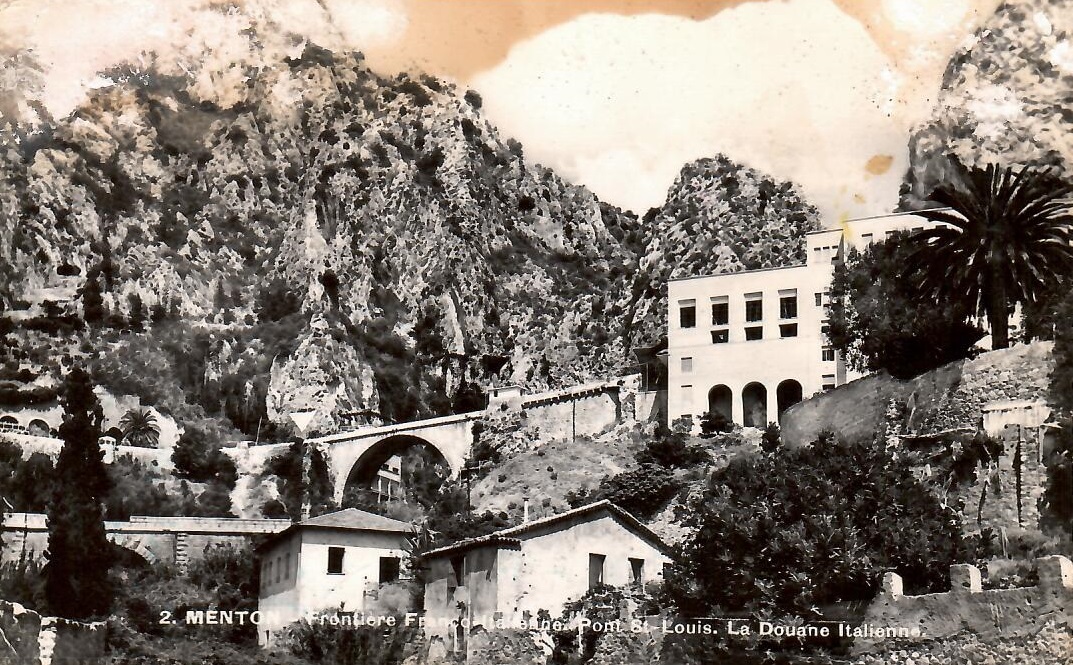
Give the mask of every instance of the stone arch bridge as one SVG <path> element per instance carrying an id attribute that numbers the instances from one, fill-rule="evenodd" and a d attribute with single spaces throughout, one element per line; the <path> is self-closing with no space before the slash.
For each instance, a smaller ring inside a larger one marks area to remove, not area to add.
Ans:
<path id="1" fill-rule="evenodd" d="M 541 442 L 596 434 L 627 418 L 649 418 L 639 407 L 623 408 L 622 389 L 633 393 L 636 389 L 626 385 L 631 379 L 621 377 L 615 380 L 599 382 L 536 394 L 524 395 L 515 387 L 492 389 L 487 410 L 389 425 L 368 427 L 307 439 L 325 454 L 333 480 L 333 498 L 340 503 L 349 484 L 369 484 L 383 463 L 394 455 L 412 446 L 423 446 L 432 451 L 448 466 L 453 476 L 459 474 L 474 444 L 473 423 L 494 410 L 518 409 L 526 414 L 527 427 L 536 429 Z M 248 462 L 255 468 L 287 448 L 289 442 L 228 449 L 231 454 Z"/>
<path id="2" fill-rule="evenodd" d="M 105 528 L 109 540 L 148 562 L 161 562 L 174 563 L 183 569 L 189 562 L 201 558 L 206 550 L 216 545 L 231 545 L 242 547 L 256 537 L 277 533 L 290 526 L 291 521 L 286 519 L 255 519 L 188 517 L 157 517 L 133 516 L 127 521 L 105 521 Z M 36 557 L 42 557 L 48 543 L 46 515 L 38 513 L 4 513 L 2 527 L 4 544 L 3 560 L 16 559 L 24 553 Z"/>
<path id="3" fill-rule="evenodd" d="M 306 439 L 325 454 L 333 480 L 333 498 L 340 503 L 348 485 L 357 482 L 369 484 L 382 464 L 395 454 L 414 446 L 424 446 L 443 460 L 453 475 L 458 475 L 473 444 L 473 422 L 483 416 L 484 411 L 475 412 L 383 426 L 367 427 L 325 436 Z M 272 457 L 286 450 L 291 443 L 278 443 L 234 449 L 232 454 L 254 460 L 254 465 L 259 466 Z"/>

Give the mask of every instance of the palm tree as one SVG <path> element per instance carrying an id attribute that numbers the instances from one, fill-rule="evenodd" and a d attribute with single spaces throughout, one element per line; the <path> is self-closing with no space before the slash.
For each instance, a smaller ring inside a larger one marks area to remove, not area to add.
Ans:
<path id="1" fill-rule="evenodd" d="M 148 409 L 131 409 L 124 414 L 120 421 L 120 429 L 123 434 L 123 441 L 130 445 L 144 447 L 156 447 L 160 432 L 155 415 Z"/>
<path id="2" fill-rule="evenodd" d="M 1006 348 L 1009 343 L 1009 317 L 1011 304 L 1032 303 L 1057 281 L 1073 273 L 1073 219 L 1067 199 L 1073 191 L 1073 185 L 1060 180 L 1048 169 L 999 167 L 991 163 L 984 168 L 967 168 L 956 159 L 951 159 L 954 181 L 937 187 L 930 199 L 948 208 L 919 211 L 920 216 L 944 224 L 913 234 L 909 240 L 919 246 L 910 256 L 908 267 L 923 298 L 934 300 L 963 303 L 979 314 L 986 316 L 991 332 L 993 349 Z"/>

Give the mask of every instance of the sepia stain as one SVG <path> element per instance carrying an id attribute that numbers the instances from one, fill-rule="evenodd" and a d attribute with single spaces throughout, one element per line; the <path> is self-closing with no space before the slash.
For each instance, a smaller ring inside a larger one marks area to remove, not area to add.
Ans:
<path id="1" fill-rule="evenodd" d="M 437 72 L 463 81 L 500 64 L 515 45 L 586 14 L 608 14 L 624 16 L 645 15 L 675 16 L 699 21 L 708 19 L 726 9 L 751 2 L 762 2 L 766 0 L 594 0 L 583 2 L 575 0 L 456 0 L 405 0 L 403 5 L 408 21 L 406 31 L 399 42 L 365 51 L 370 63 L 386 71 L 405 69 Z"/>
<path id="2" fill-rule="evenodd" d="M 868 174 L 872 176 L 879 176 L 889 171 L 893 161 L 893 156 L 889 155 L 881 155 L 877 154 L 872 156 L 866 163 L 865 168 Z"/>

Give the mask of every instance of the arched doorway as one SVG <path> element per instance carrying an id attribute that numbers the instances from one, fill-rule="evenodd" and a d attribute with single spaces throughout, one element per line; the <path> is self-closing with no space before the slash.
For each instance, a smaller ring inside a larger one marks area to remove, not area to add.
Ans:
<path id="1" fill-rule="evenodd" d="M 373 445 L 355 462 L 348 475 L 343 491 L 343 507 L 360 507 L 368 503 L 381 503 L 402 498 L 407 494 L 407 482 L 417 482 L 423 484 L 435 483 L 437 479 L 445 479 L 451 475 L 450 465 L 438 448 L 423 438 L 410 435 L 397 435 L 388 437 Z"/>
<path id="2" fill-rule="evenodd" d="M 744 387 L 742 391 L 743 413 L 743 425 L 747 427 L 765 428 L 767 424 L 767 390 L 763 384 L 756 382 L 751 382 Z"/>
<path id="3" fill-rule="evenodd" d="M 725 418 L 727 422 L 732 422 L 733 418 L 732 411 L 733 394 L 731 389 L 722 383 L 711 388 L 708 394 L 708 412 L 712 414 L 720 414 Z"/>
<path id="4" fill-rule="evenodd" d="M 51 430 L 47 422 L 41 419 L 34 419 L 29 422 L 27 429 L 32 436 L 47 437 L 51 436 Z"/>
<path id="5" fill-rule="evenodd" d="M 802 400 L 803 396 L 803 390 L 801 384 L 797 381 L 792 379 L 788 379 L 781 382 L 777 387 L 777 405 L 779 418 L 781 419 L 782 414 L 786 409 Z"/>

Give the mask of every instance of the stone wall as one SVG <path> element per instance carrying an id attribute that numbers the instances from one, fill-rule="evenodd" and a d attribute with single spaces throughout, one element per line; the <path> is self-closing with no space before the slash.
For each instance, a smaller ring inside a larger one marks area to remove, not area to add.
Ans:
<path id="1" fill-rule="evenodd" d="M 1036 633 L 1050 620 L 1067 627 L 1073 626 L 1073 563 L 1068 558 L 1056 555 L 1036 559 L 1039 583 L 1033 587 L 982 591 L 980 570 L 970 565 L 952 565 L 950 572 L 952 590 L 948 592 L 915 596 L 902 595 L 902 579 L 896 573 L 887 573 L 884 577 L 881 592 L 866 611 L 863 624 L 879 629 L 896 628 L 918 629 L 919 635 L 904 637 L 884 637 L 856 638 L 854 652 L 883 650 L 914 642 L 941 639 L 964 632 L 1002 637 L 1021 636 Z"/>
<path id="2" fill-rule="evenodd" d="M 984 353 L 973 359 L 952 363 L 908 381 L 900 381 L 883 374 L 872 375 L 803 401 L 784 411 L 781 423 L 784 441 L 791 445 L 807 445 L 821 430 L 830 429 L 849 439 L 869 439 L 883 428 L 887 410 L 893 400 L 904 415 L 904 430 L 911 432 L 933 432 L 962 427 L 977 428 L 984 408 L 991 403 L 1013 401 L 1046 402 L 1049 385 L 1049 376 L 1053 367 L 1052 342 L 1035 342 L 1030 344 Z"/>
<path id="3" fill-rule="evenodd" d="M 35 665 L 89 665 L 101 662 L 105 653 L 106 628 L 104 623 L 83 623 L 55 617 L 45 617 L 16 603 L 0 600 L 0 663 Z"/>

